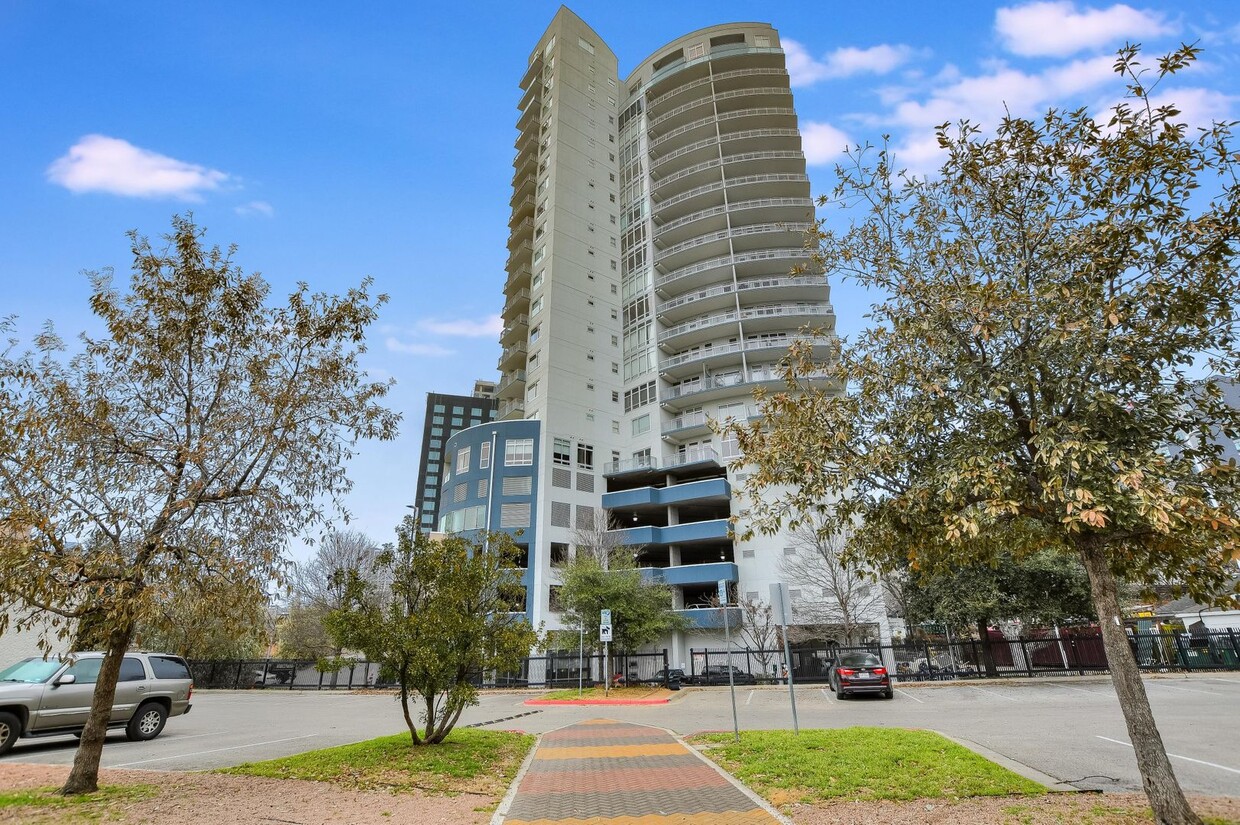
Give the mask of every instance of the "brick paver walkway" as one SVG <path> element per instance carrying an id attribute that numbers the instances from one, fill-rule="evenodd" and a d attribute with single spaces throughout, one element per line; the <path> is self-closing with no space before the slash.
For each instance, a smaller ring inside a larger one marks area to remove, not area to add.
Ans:
<path id="1" fill-rule="evenodd" d="M 503 822 L 507 825 L 703 825 L 775 825 L 777 820 L 666 732 L 656 728 L 607 720 L 592 720 L 548 733 L 543 737 Z"/>

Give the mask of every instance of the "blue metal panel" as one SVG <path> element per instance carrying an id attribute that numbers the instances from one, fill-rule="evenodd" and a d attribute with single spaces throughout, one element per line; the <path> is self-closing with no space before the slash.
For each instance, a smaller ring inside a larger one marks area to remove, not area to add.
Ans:
<path id="1" fill-rule="evenodd" d="M 730 537 L 730 527 L 727 518 L 662 527 L 638 527 L 609 531 L 622 545 L 634 545 L 651 546 L 689 543 L 710 540 L 722 540 Z"/>
<path id="2" fill-rule="evenodd" d="M 728 562 L 711 563 L 661 568 L 662 579 L 666 584 L 675 585 L 709 584 L 722 580 L 733 582 L 738 581 L 738 573 L 736 564 Z"/>
<path id="3" fill-rule="evenodd" d="M 730 486 L 726 479 L 708 479 L 660 488 L 646 487 L 605 494 L 602 498 L 602 506 L 606 509 L 622 509 L 628 507 L 673 505 L 702 500 L 712 500 L 727 499 L 731 497 Z"/>
<path id="4" fill-rule="evenodd" d="M 718 608 L 705 608 L 703 609 L 691 609 L 674 611 L 679 615 L 685 617 L 695 628 L 714 629 L 720 629 L 724 628 L 723 611 Z M 731 627 L 735 631 L 739 629 L 742 620 L 741 609 L 733 607 L 728 609 L 728 621 Z"/>

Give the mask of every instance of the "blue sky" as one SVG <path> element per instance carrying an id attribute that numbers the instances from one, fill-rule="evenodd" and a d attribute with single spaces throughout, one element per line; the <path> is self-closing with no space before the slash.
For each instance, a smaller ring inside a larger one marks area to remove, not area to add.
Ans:
<path id="1" fill-rule="evenodd" d="M 171 214 L 191 210 L 213 243 L 239 245 L 236 259 L 245 270 L 263 272 L 278 295 L 302 279 L 318 290 L 341 292 L 368 274 L 390 297 L 364 363 L 375 375 L 398 380 L 389 403 L 406 415 L 401 438 L 393 445 L 367 445 L 352 466 L 354 525 L 385 542 L 413 496 L 425 392 L 468 392 L 475 377 L 494 378 L 519 81 L 529 53 L 559 4 L 539 1 L 454 4 L 284 2 L 116 3 L 0 0 L 0 316 L 15 314 L 26 337 L 49 318 L 65 336 L 97 327 L 87 308 L 86 271 L 112 266 L 122 278 L 130 271 L 126 230 L 155 236 L 167 231 Z M 993 124 L 1006 106 L 1015 114 L 1033 114 L 1055 105 L 1105 107 L 1123 91 L 1109 67 L 1124 40 L 1144 43 L 1149 59 L 1183 41 L 1201 41 L 1203 61 L 1162 91 L 1194 122 L 1236 118 L 1240 106 L 1240 4 L 1211 2 L 851 3 L 849 2 L 579 3 L 571 6 L 619 56 L 621 76 L 662 45 L 697 28 L 732 21 L 769 21 L 784 38 L 815 194 L 827 193 L 843 146 L 891 135 L 901 164 L 926 172 L 936 166 L 932 125 L 964 117 Z M 841 333 L 859 329 L 866 302 L 846 285 L 832 285 Z"/>

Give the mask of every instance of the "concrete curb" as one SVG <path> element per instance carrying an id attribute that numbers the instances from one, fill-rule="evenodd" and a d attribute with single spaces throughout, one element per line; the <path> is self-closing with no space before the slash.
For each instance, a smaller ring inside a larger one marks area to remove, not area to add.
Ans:
<path id="1" fill-rule="evenodd" d="M 578 700 L 532 699 L 526 700 L 523 704 L 529 706 L 623 706 L 662 705 L 667 704 L 672 700 L 669 698 L 641 699 L 586 699 Z"/>
<path id="2" fill-rule="evenodd" d="M 1059 793 L 1085 793 L 1085 791 L 1001 754 L 970 740 L 958 738 L 936 730 L 926 729 L 954 742 L 1016 774 L 1046 787 L 1049 791 Z"/>
<path id="3" fill-rule="evenodd" d="M 682 737 L 670 729 L 660 728 L 665 731 L 697 758 L 708 765 L 733 786 L 748 797 L 751 801 L 769 814 L 782 825 L 794 825 L 793 821 L 781 813 L 767 801 L 725 770 Z"/>
<path id="4" fill-rule="evenodd" d="M 518 770 L 505 795 L 497 807 L 491 818 L 491 825 L 501 825 L 516 796 L 520 784 L 530 767 L 543 737 L 540 733 Z"/>

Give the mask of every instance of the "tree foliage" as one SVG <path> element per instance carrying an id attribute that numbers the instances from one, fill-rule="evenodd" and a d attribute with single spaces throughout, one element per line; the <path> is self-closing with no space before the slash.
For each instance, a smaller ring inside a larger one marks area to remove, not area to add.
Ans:
<path id="1" fill-rule="evenodd" d="M 754 469 L 752 490 L 791 485 L 791 497 L 753 504 L 755 522 L 764 528 L 827 509 L 838 524 L 859 524 L 849 551 L 874 561 L 904 555 L 915 570 L 939 572 L 1044 548 L 1076 556 L 1087 571 L 1114 679 L 1150 800 L 1159 822 L 1197 822 L 1175 781 L 1123 632 L 1115 580 L 1176 582 L 1201 602 L 1218 599 L 1240 537 L 1237 466 L 1221 460 L 1217 440 L 1240 434 L 1240 412 L 1225 404 L 1214 376 L 1240 375 L 1235 306 L 1240 287 L 1235 258 L 1240 212 L 1231 125 L 1217 123 L 1195 132 L 1179 122 L 1175 107 L 1151 103 L 1150 90 L 1195 59 L 1198 50 L 1186 45 L 1145 72 L 1135 46 L 1121 49 L 1115 67 L 1128 83 L 1129 96 L 1096 121 L 1086 110 L 1051 110 L 1038 120 L 1006 117 L 990 137 L 968 122 L 937 129 L 947 159 L 937 176 L 923 180 L 896 173 L 886 150 L 859 150 L 827 206 L 861 212 L 846 230 L 819 229 L 818 253 L 832 275 L 853 280 L 879 297 L 869 314 L 872 324 L 829 365 L 812 364 L 808 346 L 794 345 L 786 371 L 787 389 L 761 400 L 769 425 L 732 427 Z M 812 372 L 826 372 L 826 385 L 806 380 Z"/>
<path id="2" fill-rule="evenodd" d="M 290 595 L 289 608 L 279 630 L 279 646 L 281 655 L 289 658 L 334 659 L 340 656 L 341 649 L 326 631 L 325 618 L 333 611 L 345 607 L 349 597 L 348 584 L 358 576 L 375 586 L 370 590 L 377 599 L 384 588 L 375 578 L 375 562 L 380 550 L 373 540 L 360 531 L 331 529 L 317 544 L 309 560 L 294 565 L 290 577 Z"/>
<path id="3" fill-rule="evenodd" d="M 283 577 L 282 544 L 335 507 L 350 486 L 344 469 L 359 438 L 393 438 L 398 416 L 379 405 L 388 385 L 368 382 L 358 362 L 365 334 L 386 296 L 370 297 L 368 280 L 342 297 L 311 293 L 304 283 L 280 306 L 268 305 L 269 287 L 258 274 L 245 275 L 227 252 L 203 246 L 202 231 L 187 217 L 176 217 L 162 248 L 131 232 L 133 270 L 127 293 L 115 288 L 110 271 L 91 273 L 91 307 L 107 331 L 98 337 L 83 335 L 75 355 L 48 326 L 27 352 L 13 339 L 0 358 L 0 596 L 50 616 L 64 637 L 86 616 L 103 632 L 105 656 L 74 768 L 64 788 L 66 794 L 93 790 L 121 659 L 140 624 L 158 618 L 162 604 L 199 581 L 265 582 Z"/>
<path id="4" fill-rule="evenodd" d="M 390 582 L 390 595 L 375 598 L 374 584 L 361 575 L 350 576 L 345 607 L 328 614 L 327 629 L 339 647 L 362 651 L 368 660 L 381 664 L 381 679 L 398 682 L 403 714 L 414 744 L 438 744 L 447 736 L 466 707 L 477 703 L 476 682 L 488 671 L 512 672 L 539 641 L 539 634 L 529 624 L 523 613 L 511 612 L 524 594 L 517 565 L 519 550 L 506 533 L 481 534 L 471 540 L 456 534 L 437 540 L 420 531 L 414 519 L 408 516 L 397 530 L 398 543 L 379 552 L 375 565 L 379 579 Z M 411 702 L 422 702 L 417 720 Z"/>
<path id="5" fill-rule="evenodd" d="M 602 644 L 598 643 L 601 609 L 612 610 L 613 650 L 633 652 L 665 635 L 688 627 L 687 621 L 674 612 L 671 588 L 649 576 L 643 576 L 636 560 L 641 549 L 622 544 L 613 528 L 612 517 L 608 511 L 597 509 L 591 523 L 574 531 L 574 557 L 561 568 L 560 606 L 564 625 L 581 631 L 589 642 L 602 650 Z"/>

